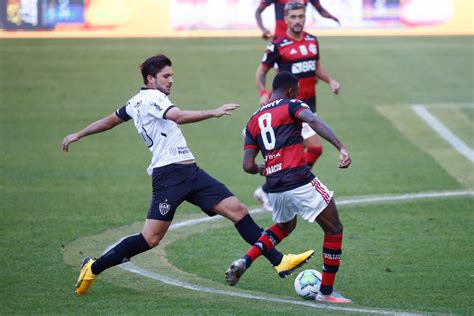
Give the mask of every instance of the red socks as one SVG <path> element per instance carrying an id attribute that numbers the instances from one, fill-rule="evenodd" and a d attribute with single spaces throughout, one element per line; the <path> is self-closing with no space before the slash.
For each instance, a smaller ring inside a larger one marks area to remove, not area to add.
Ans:
<path id="1" fill-rule="evenodd" d="M 321 290 L 322 294 L 328 295 L 333 291 L 333 287 L 335 280 L 336 273 L 340 265 L 341 260 L 342 248 L 342 244 L 343 234 L 324 234 L 323 251 L 323 268 Z"/>
<path id="2" fill-rule="evenodd" d="M 250 250 L 246 254 L 251 261 L 252 262 L 247 262 L 247 267 L 254 261 L 263 253 L 273 248 L 280 242 L 288 235 L 278 224 L 274 224 L 265 231 Z"/>

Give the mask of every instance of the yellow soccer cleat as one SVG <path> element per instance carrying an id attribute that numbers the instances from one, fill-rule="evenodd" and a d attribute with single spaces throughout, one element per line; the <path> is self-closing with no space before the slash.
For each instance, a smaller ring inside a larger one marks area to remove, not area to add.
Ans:
<path id="1" fill-rule="evenodd" d="M 280 264 L 274 267 L 276 271 L 281 278 L 285 278 L 289 276 L 293 271 L 302 266 L 314 255 L 314 250 L 310 250 L 296 255 L 292 254 L 284 255 Z"/>
<path id="2" fill-rule="evenodd" d="M 92 265 L 95 261 L 96 260 L 89 257 L 85 257 L 81 265 L 81 271 L 76 284 L 76 289 L 75 291 L 77 295 L 81 295 L 86 294 L 88 290 L 96 278 L 96 275 L 92 273 L 91 268 Z"/>

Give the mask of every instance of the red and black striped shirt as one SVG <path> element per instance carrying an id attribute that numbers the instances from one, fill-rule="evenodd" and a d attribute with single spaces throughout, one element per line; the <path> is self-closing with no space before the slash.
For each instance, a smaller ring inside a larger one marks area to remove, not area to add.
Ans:
<path id="1" fill-rule="evenodd" d="M 277 64 L 280 71 L 287 71 L 293 73 L 299 79 L 300 91 L 298 98 L 307 104 L 313 112 L 316 112 L 316 72 L 320 57 L 319 44 L 316 37 L 308 33 L 304 32 L 301 40 L 297 40 L 286 35 L 279 37 L 267 46 L 262 62 L 263 67 L 270 68 Z"/>
<path id="2" fill-rule="evenodd" d="M 293 99 L 275 99 L 262 106 L 253 115 L 247 124 L 246 132 L 246 136 L 244 148 L 253 148 L 257 149 L 261 152 L 265 162 L 266 174 L 266 181 L 268 192 L 280 192 L 290 190 L 310 182 L 315 176 L 311 173 L 310 169 L 307 165 L 303 143 L 301 135 L 302 123 L 296 116 L 301 110 L 309 108 L 306 104 L 299 100 Z"/>

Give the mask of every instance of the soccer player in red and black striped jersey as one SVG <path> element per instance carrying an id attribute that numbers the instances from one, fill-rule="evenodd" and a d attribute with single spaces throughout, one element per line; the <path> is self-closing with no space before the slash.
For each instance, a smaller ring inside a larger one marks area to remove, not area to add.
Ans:
<path id="1" fill-rule="evenodd" d="M 263 59 L 256 72 L 256 80 L 257 86 L 260 91 L 260 104 L 265 104 L 268 100 L 271 93 L 266 90 L 266 78 L 267 74 L 274 65 L 278 65 L 278 71 L 288 71 L 292 73 L 299 79 L 300 89 L 298 98 L 308 104 L 310 108 L 315 113 L 317 109 L 316 92 L 316 80 L 319 79 L 327 83 L 333 93 L 338 94 L 341 88 L 339 83 L 331 77 L 320 62 L 320 50 L 319 43 L 316 37 L 304 31 L 304 27 L 306 16 L 305 6 L 301 3 L 297 2 L 290 2 L 285 5 L 285 20 L 288 25 L 288 29 L 286 34 L 276 39 L 267 46 Z M 321 141 L 317 134 L 306 124 L 303 124 L 302 134 L 306 151 L 306 161 L 310 167 L 314 165 L 318 158 L 322 155 L 323 149 Z M 271 208 L 266 201 L 266 186 L 257 188 L 255 192 L 256 199 L 260 201 L 267 210 Z"/>
<path id="2" fill-rule="evenodd" d="M 275 27 L 275 31 L 273 37 L 277 38 L 278 37 L 286 34 L 287 29 L 287 25 L 284 19 L 284 8 L 287 3 L 296 0 L 260 0 L 260 3 L 256 10 L 255 15 L 256 20 L 258 26 L 262 32 L 262 38 L 266 40 L 270 39 L 272 37 L 272 33 L 263 25 L 262 17 L 262 13 L 266 8 L 272 4 L 274 5 L 276 23 Z M 309 3 L 311 3 L 322 17 L 328 18 L 340 23 L 337 17 L 334 16 L 330 13 L 321 5 L 320 0 L 300 0 L 305 6 Z"/>
<path id="3" fill-rule="evenodd" d="M 340 153 L 339 168 L 347 168 L 351 163 L 351 159 L 344 145 L 324 122 L 312 112 L 305 103 L 294 98 L 298 95 L 299 89 L 298 78 L 289 72 L 283 71 L 274 78 L 272 99 L 253 114 L 247 125 L 244 149 L 243 167 L 246 172 L 253 174 L 259 173 L 265 176 L 269 199 L 273 207 L 273 220 L 276 224 L 268 229 L 264 233 L 244 257 L 234 261 L 229 270 L 242 274 L 261 253 L 261 249 L 276 244 L 293 231 L 296 226 L 296 215 L 298 214 L 308 222 L 317 222 L 324 231 L 322 285 L 315 299 L 322 302 L 341 303 L 349 303 L 353 302 L 334 290 L 335 276 L 341 262 L 343 229 L 333 197 L 333 192 L 328 190 L 310 170 L 306 163 L 303 141 L 301 134 L 302 124 L 306 123 L 322 137 L 331 143 Z M 265 163 L 257 164 L 255 160 L 260 151 Z"/>

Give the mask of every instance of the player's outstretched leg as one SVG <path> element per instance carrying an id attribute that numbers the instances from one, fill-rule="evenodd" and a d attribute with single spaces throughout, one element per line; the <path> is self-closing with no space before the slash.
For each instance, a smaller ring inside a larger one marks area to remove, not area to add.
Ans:
<path id="1" fill-rule="evenodd" d="M 89 257 L 86 257 L 81 264 L 81 271 L 76 286 L 76 294 L 81 295 L 86 293 L 98 275 L 107 269 L 130 260 L 130 259 L 136 255 L 151 249 L 150 245 L 145 239 L 141 233 L 140 234 L 129 236 L 123 239 L 116 245 L 97 259 L 93 259 Z M 146 227 L 150 220 L 147 219 L 145 226 Z M 152 245 L 157 246 L 158 242 Z M 169 226 L 169 223 L 165 224 Z"/>
<path id="2" fill-rule="evenodd" d="M 274 267 L 274 268 L 277 273 L 281 278 L 285 278 L 292 274 L 295 270 L 302 266 L 310 260 L 313 256 L 315 251 L 313 250 L 309 250 L 305 252 L 300 254 L 292 254 L 284 255 L 282 260 L 280 264 Z"/>
<path id="3" fill-rule="evenodd" d="M 92 265 L 95 261 L 96 260 L 89 257 L 85 257 L 87 258 L 84 258 L 81 264 L 81 269 L 80 274 L 76 283 L 76 289 L 75 291 L 77 295 L 87 294 L 86 293 L 96 279 L 96 275 L 92 273 L 91 268 Z"/>
<path id="4" fill-rule="evenodd" d="M 292 230 L 296 224 L 296 220 L 293 220 L 287 223 L 281 225 L 287 225 L 288 230 L 283 228 L 280 224 L 275 224 L 269 227 L 258 239 L 250 250 L 241 258 L 233 262 L 226 272 L 226 280 L 231 285 L 235 285 L 239 280 L 242 275 L 259 256 L 266 253 L 271 250 L 288 235 L 288 232 Z M 287 277 L 295 270 L 305 264 L 314 254 L 314 250 L 310 250 L 301 254 L 293 255 L 294 254 L 283 255 L 280 261 L 275 263 L 274 268 L 280 277 Z"/>

